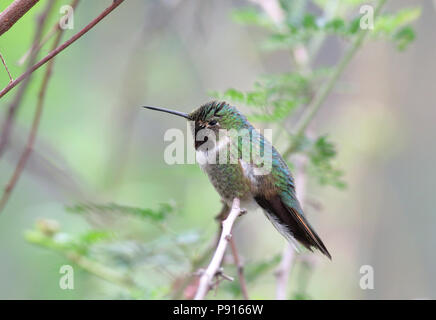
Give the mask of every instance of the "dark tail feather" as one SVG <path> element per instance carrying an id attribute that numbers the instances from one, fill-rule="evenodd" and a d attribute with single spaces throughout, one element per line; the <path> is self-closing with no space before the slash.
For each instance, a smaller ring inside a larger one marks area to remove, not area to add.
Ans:
<path id="1" fill-rule="evenodd" d="M 331 256 L 327 249 L 319 237 L 307 221 L 303 215 L 298 212 L 294 207 L 290 207 L 283 203 L 281 199 L 278 195 L 268 198 L 259 195 L 254 197 L 255 201 L 279 224 L 284 228 L 278 232 L 286 232 L 290 233 L 283 236 L 287 237 L 291 236 L 301 243 L 312 252 L 312 247 L 319 250 L 331 260 Z"/>

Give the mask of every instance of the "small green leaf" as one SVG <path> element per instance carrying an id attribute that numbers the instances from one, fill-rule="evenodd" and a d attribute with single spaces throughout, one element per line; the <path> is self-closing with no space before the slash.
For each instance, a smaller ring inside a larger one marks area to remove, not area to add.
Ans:
<path id="1" fill-rule="evenodd" d="M 346 28 L 345 22 L 343 19 L 339 18 L 335 18 L 327 22 L 325 26 L 325 29 L 332 32 L 337 33 L 344 32 Z"/>
<path id="2" fill-rule="evenodd" d="M 415 33 L 413 29 L 409 26 L 405 26 L 407 27 L 402 28 L 396 32 L 393 38 L 395 42 L 398 49 L 398 50 L 402 51 L 406 49 L 409 44 L 414 41 L 415 37 Z"/>
<path id="3" fill-rule="evenodd" d="M 303 19 L 302 26 L 303 24 L 303 27 L 309 30 L 316 30 L 318 29 L 318 25 L 315 16 L 311 14 L 306 14 Z"/>
<path id="4" fill-rule="evenodd" d="M 360 29 L 360 23 L 361 17 L 356 17 L 358 18 L 353 19 L 349 25 L 348 30 L 349 33 L 352 34 L 356 34 Z"/>
<path id="5" fill-rule="evenodd" d="M 79 236 L 79 240 L 81 244 L 87 245 L 91 245 L 111 238 L 112 236 L 113 238 L 113 233 L 107 231 L 97 230 L 91 230 Z"/>
<path id="6" fill-rule="evenodd" d="M 421 12 L 421 8 L 405 8 L 394 14 L 386 14 L 382 15 L 375 21 L 374 32 L 377 33 L 381 33 L 385 34 L 390 35 L 394 34 L 398 29 L 403 27 L 411 23 L 416 20 L 420 16 Z"/>

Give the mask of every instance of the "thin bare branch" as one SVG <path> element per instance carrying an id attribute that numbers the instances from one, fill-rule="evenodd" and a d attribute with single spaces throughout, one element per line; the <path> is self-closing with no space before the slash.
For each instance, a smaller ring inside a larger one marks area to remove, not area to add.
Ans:
<path id="1" fill-rule="evenodd" d="M 188 275 L 183 275 L 177 279 L 173 282 L 173 286 L 175 289 L 171 295 L 171 299 L 180 299 L 182 296 L 186 299 L 193 299 L 198 288 L 199 282 L 198 274 L 198 270 L 201 266 L 207 262 L 207 260 L 217 246 L 222 232 L 222 221 L 228 216 L 230 209 L 225 202 L 219 214 L 215 218 L 219 224 L 216 236 L 202 253 L 191 261 L 191 270 Z"/>
<path id="2" fill-rule="evenodd" d="M 232 228 L 235 221 L 241 212 L 239 199 L 235 198 L 233 201 L 232 208 L 227 218 L 223 221 L 222 226 L 222 230 L 221 237 L 212 259 L 210 263 L 205 272 L 201 276 L 199 285 L 194 300 L 200 300 L 204 299 L 206 295 L 212 287 L 212 281 L 219 271 L 223 257 L 227 247 L 229 241 L 232 235 L 231 234 Z"/>
<path id="3" fill-rule="evenodd" d="M 16 95 L 10 104 L 8 109 L 7 114 L 2 130 L 0 138 L 0 157 L 2 156 L 5 150 L 9 140 L 10 133 L 12 129 L 14 122 L 15 115 L 20 105 L 28 86 L 30 78 L 30 72 L 21 80 L 25 80 L 24 81 Z M 37 20 L 37 24 L 34 38 L 32 43 L 34 44 L 39 43 L 40 39 L 41 39 L 44 26 L 49 13 L 54 5 L 54 0 L 49 0 L 44 10 Z M 27 70 L 29 70 L 35 62 L 38 54 L 38 50 L 33 50 L 29 61 Z M 13 84 L 16 80 L 15 80 L 11 82 L 10 81 L 9 85 Z"/>
<path id="4" fill-rule="evenodd" d="M 99 16 L 94 19 L 86 26 L 72 37 L 68 40 L 49 53 L 27 71 L 21 75 L 7 86 L 0 91 L 0 98 L 6 94 L 13 88 L 26 78 L 28 75 L 32 73 L 46 63 L 51 59 L 64 50 L 90 30 L 110 13 L 120 5 L 125 0 L 114 0 L 112 4 L 103 11 Z"/>
<path id="5" fill-rule="evenodd" d="M 0 200 L 0 213 L 1 213 L 9 199 L 13 189 L 22 173 L 29 157 L 32 152 L 38 129 L 44 105 L 45 96 L 50 78 L 52 73 L 55 59 L 52 59 L 47 65 L 46 71 L 44 75 L 38 97 L 37 105 L 31 129 L 25 149 L 21 155 L 13 174 L 7 184 L 3 194 Z M 53 44 L 53 49 L 59 45 L 64 29 L 59 29 Z M 74 0 L 72 5 L 77 6 L 79 0 Z"/>
<path id="6" fill-rule="evenodd" d="M 21 66 L 25 63 L 25 62 L 29 57 L 32 51 L 33 50 L 38 49 L 38 50 L 42 48 L 55 34 L 62 29 L 59 21 L 57 21 L 52 27 L 48 33 L 41 39 L 40 43 L 36 44 L 35 48 L 32 44 L 32 47 L 18 60 L 17 64 Z M 74 0 L 70 5 L 73 10 L 77 7 L 79 0 Z"/>
<path id="7" fill-rule="evenodd" d="M 6 70 L 9 77 L 11 83 L 13 80 L 13 79 L 9 71 L 5 61 L 1 53 L 0 54 L 0 58 Z"/>
<path id="8" fill-rule="evenodd" d="M 36 4 L 40 0 L 15 0 L 5 9 L 0 13 L 0 36 L 10 29 L 16 22 Z"/>
<path id="9" fill-rule="evenodd" d="M 234 261 L 236 265 L 242 294 L 245 300 L 249 300 L 249 299 L 244 272 L 244 267 L 242 262 L 239 257 L 235 241 L 233 237 L 231 237 L 230 240 L 230 245 Z"/>
<path id="10" fill-rule="evenodd" d="M 52 36 L 58 31 L 59 27 L 59 23 L 55 23 L 57 24 L 49 31 L 49 33 L 45 35 L 42 39 L 40 43 L 34 45 L 33 43 L 32 45 L 24 55 L 18 60 L 17 64 L 20 66 L 22 66 L 30 56 L 31 52 L 34 50 L 39 50 L 43 47 L 45 43 L 49 41 Z"/>

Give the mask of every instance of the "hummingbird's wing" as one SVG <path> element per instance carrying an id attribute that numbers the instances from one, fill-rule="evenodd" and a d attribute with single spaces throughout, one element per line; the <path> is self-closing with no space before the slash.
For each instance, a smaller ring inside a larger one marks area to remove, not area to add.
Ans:
<path id="1" fill-rule="evenodd" d="M 254 198 L 258 205 L 266 211 L 268 217 L 279 232 L 289 240 L 295 239 L 301 243 L 311 251 L 314 248 L 318 249 L 331 260 L 331 256 L 320 238 L 307 221 L 303 214 L 299 210 L 298 206 L 288 205 L 285 199 L 283 202 L 283 198 L 277 194 L 268 196 L 256 195 Z"/>
<path id="2" fill-rule="evenodd" d="M 307 248 L 312 251 L 312 247 L 318 249 L 331 260 L 331 256 L 320 238 L 311 226 L 306 219 L 296 196 L 294 182 L 287 165 L 281 156 L 269 142 L 264 140 L 263 148 L 265 153 L 270 150 L 272 157 L 272 171 L 267 175 L 258 177 L 258 182 L 254 198 L 258 205 L 265 210 L 267 216 L 279 232 L 286 238 L 291 241 L 295 239 L 301 243 Z"/>

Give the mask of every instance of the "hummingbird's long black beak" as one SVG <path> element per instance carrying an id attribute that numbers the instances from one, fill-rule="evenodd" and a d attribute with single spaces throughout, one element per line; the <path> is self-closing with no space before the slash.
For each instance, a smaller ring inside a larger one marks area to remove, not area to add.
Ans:
<path id="1" fill-rule="evenodd" d="M 164 108 L 157 107 L 151 106 L 142 106 L 145 108 L 158 111 L 164 112 L 172 114 L 183 117 L 189 120 L 191 120 L 189 116 L 189 114 L 177 111 Z"/>

